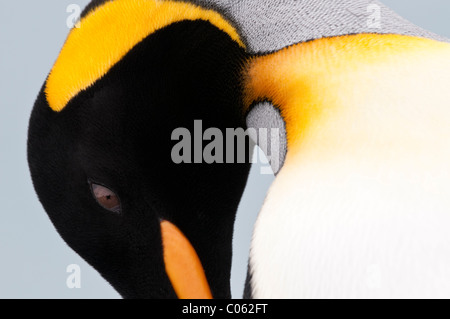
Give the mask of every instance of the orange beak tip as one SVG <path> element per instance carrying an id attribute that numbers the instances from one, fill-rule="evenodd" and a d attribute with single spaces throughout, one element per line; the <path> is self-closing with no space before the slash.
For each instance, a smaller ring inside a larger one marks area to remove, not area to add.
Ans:
<path id="1" fill-rule="evenodd" d="M 166 272 L 179 299 L 213 299 L 212 294 L 201 262 L 194 248 L 184 234 L 173 224 L 167 221 L 161 221 L 161 228 L 164 256 L 164 260 Z"/>

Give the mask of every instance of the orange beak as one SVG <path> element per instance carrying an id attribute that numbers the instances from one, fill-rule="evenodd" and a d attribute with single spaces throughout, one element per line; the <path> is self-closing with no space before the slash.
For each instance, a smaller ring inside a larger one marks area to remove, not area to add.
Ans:
<path id="1" fill-rule="evenodd" d="M 177 227 L 168 221 L 161 221 L 162 238 L 164 253 L 164 259 L 166 272 L 179 299 L 212 299 L 212 295 L 203 267 L 195 250 L 192 246 L 189 241 Z"/>

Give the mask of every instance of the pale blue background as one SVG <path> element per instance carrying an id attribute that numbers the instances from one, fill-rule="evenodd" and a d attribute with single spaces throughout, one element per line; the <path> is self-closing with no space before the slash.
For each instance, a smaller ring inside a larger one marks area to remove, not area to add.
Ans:
<path id="1" fill-rule="evenodd" d="M 84 7 L 88 0 L 0 0 L 0 185 L 0 298 L 116 298 L 120 297 L 95 271 L 66 246 L 51 224 L 37 199 L 30 180 L 26 159 L 26 141 L 28 120 L 34 100 L 61 48 L 68 32 L 66 21 L 69 14 L 65 12 L 68 5 L 74 3 Z M 254 221 L 274 176 L 260 175 L 257 164 L 253 169 L 248 187 L 239 210 L 235 238 L 235 252 L 232 277 L 233 297 L 241 298 L 247 267 L 248 252 Z M 450 0 L 392 0 L 384 2 L 406 18 L 425 28 L 450 38 Z M 66 285 L 66 267 L 71 264 L 80 264 L 82 271 L 82 289 L 68 289 Z"/>

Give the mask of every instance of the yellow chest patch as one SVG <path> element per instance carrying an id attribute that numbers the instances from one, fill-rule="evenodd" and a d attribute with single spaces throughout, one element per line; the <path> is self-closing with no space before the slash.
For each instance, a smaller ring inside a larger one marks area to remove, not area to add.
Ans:
<path id="1" fill-rule="evenodd" d="M 245 71 L 245 104 L 248 109 L 254 101 L 268 99 L 279 108 L 286 123 L 288 143 L 288 160 L 301 151 L 302 157 L 309 155 L 314 160 L 328 157 L 332 151 L 348 154 L 356 158 L 357 153 L 370 148 L 374 153 L 387 152 L 391 142 L 412 149 L 421 147 L 417 143 L 428 146 L 441 138 L 443 143 L 449 137 L 450 95 L 450 45 L 432 40 L 398 35 L 363 34 L 322 39 L 296 45 L 266 56 L 256 57 L 250 61 Z"/>
<path id="2" fill-rule="evenodd" d="M 448 230 L 450 206 L 450 45 L 430 40 L 404 36 L 367 34 L 324 39 L 296 45 L 270 55 L 254 58 L 246 68 L 245 102 L 248 109 L 255 100 L 268 99 L 279 108 L 286 123 L 288 150 L 285 163 L 270 190 L 256 224 L 251 252 L 253 290 L 255 298 L 417 298 L 438 298 L 449 294 L 450 262 L 448 251 L 441 248 L 449 245 Z"/>
<path id="3" fill-rule="evenodd" d="M 135 46 L 145 38 L 155 32 L 171 24 L 182 21 L 202 20 L 207 21 L 226 33 L 242 47 L 245 47 L 234 27 L 218 13 L 212 10 L 207 10 L 192 4 L 182 2 L 151 0 L 116 0 L 107 2 L 94 10 L 81 20 L 79 27 L 72 30 L 47 80 L 45 91 L 49 105 L 55 111 L 61 111 L 73 97 L 93 84 L 103 76 Z"/>

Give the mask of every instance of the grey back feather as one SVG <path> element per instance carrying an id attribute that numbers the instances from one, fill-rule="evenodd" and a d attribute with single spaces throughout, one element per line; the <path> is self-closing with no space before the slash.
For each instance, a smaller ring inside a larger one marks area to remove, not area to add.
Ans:
<path id="1" fill-rule="evenodd" d="M 260 54 L 277 51 L 290 45 L 320 38 L 362 33 L 398 34 L 415 36 L 450 42 L 450 40 L 423 29 L 404 19 L 379 1 L 373 0 L 189 0 L 189 2 L 208 8 L 212 8 L 220 12 L 231 21 L 238 30 L 248 48 L 248 52 L 252 54 Z"/>

